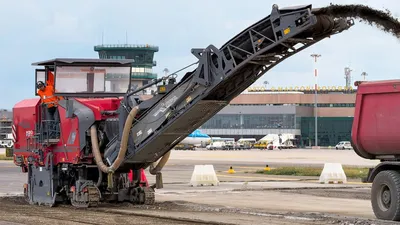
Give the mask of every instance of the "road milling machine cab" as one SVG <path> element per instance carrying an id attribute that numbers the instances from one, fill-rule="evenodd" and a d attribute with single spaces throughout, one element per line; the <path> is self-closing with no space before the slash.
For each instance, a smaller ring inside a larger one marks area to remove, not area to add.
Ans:
<path id="1" fill-rule="evenodd" d="M 32 203 L 53 205 L 57 202 L 67 201 L 78 207 L 94 206 L 103 201 L 129 201 L 140 204 L 154 204 L 154 190 L 163 187 L 161 171 L 168 159 L 171 149 L 227 105 L 233 99 L 269 70 L 285 59 L 331 35 L 339 33 L 353 25 L 351 20 L 332 18 L 328 16 L 318 16 L 313 14 L 311 5 L 280 9 L 274 4 L 271 14 L 249 27 L 230 40 L 219 49 L 212 45 L 201 49 L 192 49 L 192 53 L 197 59 L 197 68 L 185 74 L 178 83 L 172 74 L 158 79 L 142 87 L 132 88 L 131 79 L 132 60 L 91 59 L 56 59 L 32 64 L 43 68 L 36 70 L 36 79 L 48 79 L 42 76 L 50 71 L 54 74 L 54 85 L 55 95 L 63 97 L 58 106 L 60 139 L 55 142 L 50 142 L 43 133 L 44 122 L 41 118 L 40 102 L 38 98 L 22 100 L 16 104 L 13 110 L 13 122 L 16 129 L 16 140 L 14 146 L 14 163 L 29 175 L 24 189 L 27 200 Z M 157 84 L 157 92 L 149 100 L 140 94 L 143 90 Z M 148 168 L 150 174 L 156 176 L 156 184 L 148 185 L 142 170 Z M 129 172 L 133 172 L 133 178 L 129 179 Z"/>

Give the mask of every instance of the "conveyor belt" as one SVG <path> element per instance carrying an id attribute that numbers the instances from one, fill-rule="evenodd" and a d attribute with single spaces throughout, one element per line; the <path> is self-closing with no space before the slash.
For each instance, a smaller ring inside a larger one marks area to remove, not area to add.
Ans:
<path id="1" fill-rule="evenodd" d="M 192 132 L 216 114 L 234 98 L 242 92 L 269 70 L 287 58 L 331 35 L 335 34 L 349 28 L 354 23 L 345 19 L 335 20 L 329 16 L 321 15 L 316 16 L 311 13 L 311 5 L 280 9 L 274 5 L 271 14 L 248 28 L 230 40 L 219 49 L 211 45 L 205 49 L 192 49 L 192 53 L 200 60 L 197 69 L 185 75 L 179 83 L 155 105 L 139 118 L 139 122 L 134 124 L 131 135 L 136 147 L 128 149 L 125 165 L 134 164 L 138 167 L 145 167 L 150 163 L 156 161 Z M 113 155 L 106 156 L 109 162 L 113 162 L 116 155 L 116 150 Z"/>

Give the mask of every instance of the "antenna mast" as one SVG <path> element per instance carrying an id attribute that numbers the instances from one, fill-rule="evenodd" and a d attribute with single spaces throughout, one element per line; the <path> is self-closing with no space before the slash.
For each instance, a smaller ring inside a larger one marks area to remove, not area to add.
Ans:
<path id="1" fill-rule="evenodd" d="M 351 87 L 352 83 L 351 85 L 351 72 L 354 71 L 349 68 L 349 67 L 345 67 L 345 72 L 346 88 L 347 88 Z"/>

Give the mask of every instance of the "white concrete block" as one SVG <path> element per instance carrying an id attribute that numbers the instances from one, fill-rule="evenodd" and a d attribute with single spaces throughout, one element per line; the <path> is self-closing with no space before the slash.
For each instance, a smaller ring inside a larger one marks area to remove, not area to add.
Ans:
<path id="1" fill-rule="evenodd" d="M 325 163 L 319 179 L 319 182 L 322 183 L 345 183 L 347 182 L 347 178 L 345 173 L 340 163 Z"/>
<path id="2" fill-rule="evenodd" d="M 211 185 L 215 186 L 219 185 L 219 181 L 218 179 L 215 171 L 213 165 L 195 165 L 190 182 L 191 187 L 192 186 L 197 186 L 202 185 L 200 186 L 207 185 Z"/>
<path id="3" fill-rule="evenodd" d="M 5 156 L 6 154 L 6 148 L 0 148 L 0 154 L 1 156 Z"/>

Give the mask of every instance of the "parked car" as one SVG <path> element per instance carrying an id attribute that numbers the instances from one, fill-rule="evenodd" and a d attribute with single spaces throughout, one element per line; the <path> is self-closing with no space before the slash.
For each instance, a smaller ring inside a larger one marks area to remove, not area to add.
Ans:
<path id="1" fill-rule="evenodd" d="M 224 150 L 225 148 L 225 142 L 213 142 L 208 145 L 206 147 L 207 150 Z"/>
<path id="2" fill-rule="evenodd" d="M 351 149 L 349 150 L 353 149 L 351 145 L 350 141 L 342 141 L 340 142 L 335 146 L 336 150 L 342 149 L 340 150 Z"/>

